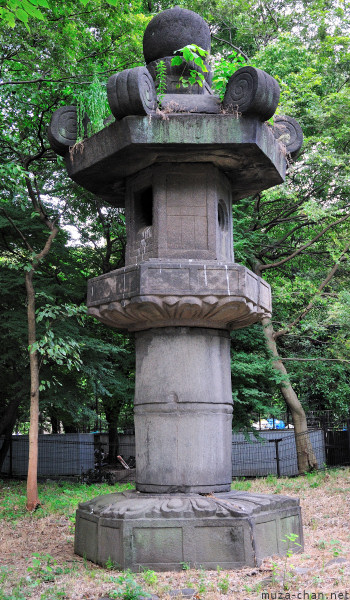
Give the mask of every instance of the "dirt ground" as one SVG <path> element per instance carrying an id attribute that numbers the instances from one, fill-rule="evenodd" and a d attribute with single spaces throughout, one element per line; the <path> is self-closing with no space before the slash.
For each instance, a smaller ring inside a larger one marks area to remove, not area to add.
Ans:
<path id="1" fill-rule="evenodd" d="M 170 598 L 169 592 L 176 589 L 193 588 L 196 592 L 195 598 L 209 600 L 227 599 L 316 600 L 350 600 L 350 468 L 339 471 L 323 473 L 312 479 L 306 477 L 293 480 L 278 480 L 270 484 L 264 480 L 255 480 L 249 491 L 276 493 L 300 498 L 303 519 L 305 551 L 287 558 L 273 557 L 265 560 L 259 568 L 247 568 L 234 571 L 207 571 L 185 567 L 180 573 L 142 573 L 133 575 L 144 590 L 156 594 L 163 600 Z M 122 574 L 114 570 L 101 568 L 75 555 L 73 551 L 73 523 L 68 516 L 49 516 L 39 519 L 34 517 L 23 519 L 14 524 L 6 521 L 0 521 L 0 600 L 19 600 L 30 598 L 34 600 L 96 600 L 104 598 L 119 588 L 118 579 Z M 126 600 L 135 600 L 142 596 L 135 590 L 128 595 L 120 596 Z"/>

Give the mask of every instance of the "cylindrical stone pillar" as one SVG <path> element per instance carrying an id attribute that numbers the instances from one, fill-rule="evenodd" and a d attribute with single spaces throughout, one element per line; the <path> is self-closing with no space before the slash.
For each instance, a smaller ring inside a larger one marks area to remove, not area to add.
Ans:
<path id="1" fill-rule="evenodd" d="M 136 332 L 135 436 L 136 442 L 136 486 L 139 491 L 160 493 L 181 492 L 202 492 L 206 493 L 230 490 L 232 475 L 231 454 L 232 432 L 232 398 L 230 368 L 230 334 L 224 330 L 184 327 L 168 327 Z"/>

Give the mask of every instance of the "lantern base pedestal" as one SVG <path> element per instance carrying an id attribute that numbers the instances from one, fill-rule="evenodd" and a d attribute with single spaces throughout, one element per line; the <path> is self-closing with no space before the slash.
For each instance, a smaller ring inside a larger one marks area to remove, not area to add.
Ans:
<path id="1" fill-rule="evenodd" d="M 99 497 L 79 505 L 77 512 L 75 542 L 75 553 L 103 566 L 110 560 L 121 568 L 139 571 L 140 567 L 145 567 L 158 571 L 168 571 L 181 570 L 183 563 L 189 563 L 193 567 L 233 569 L 248 566 L 258 566 L 265 557 L 284 554 L 288 551 L 303 551 L 303 539 L 299 500 L 282 496 L 272 496 L 235 491 L 210 495 L 190 494 L 148 494 L 135 491 L 129 491 Z M 297 534 L 295 544 L 286 539 L 289 534 Z"/>

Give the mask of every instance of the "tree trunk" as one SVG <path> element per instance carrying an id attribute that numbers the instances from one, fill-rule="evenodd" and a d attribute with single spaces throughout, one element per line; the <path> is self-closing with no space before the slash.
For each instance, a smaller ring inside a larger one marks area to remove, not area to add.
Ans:
<path id="1" fill-rule="evenodd" d="M 14 396 L 9 403 L 6 409 L 5 416 L 1 415 L 0 431 L 0 435 L 5 437 L 5 438 L 0 449 L 0 472 L 8 452 L 10 446 L 13 429 L 16 422 L 17 414 L 17 410 L 22 398 Z"/>
<path id="2" fill-rule="evenodd" d="M 7 455 L 11 442 L 12 431 L 8 432 L 6 432 L 0 449 L 0 472 L 1 472 L 3 464 Z M 11 477 L 11 472 L 10 475 Z"/>
<path id="3" fill-rule="evenodd" d="M 51 424 L 52 432 L 52 434 L 59 434 L 60 432 L 60 422 L 58 418 L 54 413 L 50 411 L 49 415 Z"/>
<path id="4" fill-rule="evenodd" d="M 5 409 L 0 414 L 1 418 L 0 425 L 0 435 L 2 435 L 10 429 L 12 433 L 12 431 L 16 421 L 17 415 L 17 411 L 21 401 L 22 395 L 17 395 L 12 397 Z"/>
<path id="5" fill-rule="evenodd" d="M 27 271 L 25 278 L 28 305 L 27 309 L 28 329 L 29 356 L 30 362 L 30 376 L 31 380 L 30 393 L 30 418 L 29 441 L 29 454 L 27 484 L 27 499 L 26 508 L 31 511 L 35 510 L 40 504 L 38 496 L 37 481 L 38 453 L 38 438 L 39 416 L 39 373 L 38 354 L 36 350 L 32 352 L 32 346 L 36 340 L 35 300 L 35 293 L 32 281 L 34 272 L 32 268 L 31 271 Z"/>
<path id="6" fill-rule="evenodd" d="M 115 464 L 118 462 L 117 457 L 119 453 L 119 443 L 118 428 L 118 424 L 120 412 L 124 401 L 114 400 L 115 404 L 113 404 L 111 399 L 107 399 L 107 400 L 103 402 L 104 406 L 105 414 L 108 425 L 109 441 L 109 451 L 108 460 L 110 464 Z"/>
<path id="7" fill-rule="evenodd" d="M 25 271 L 25 282 L 27 297 L 27 312 L 30 371 L 30 418 L 29 441 L 29 451 L 27 485 L 27 509 L 33 511 L 40 505 L 37 486 L 38 448 L 39 414 L 39 370 L 38 351 L 33 349 L 36 339 L 35 294 L 33 283 L 33 278 L 36 268 L 48 254 L 59 229 L 55 224 L 57 219 L 50 220 L 41 202 L 39 187 L 36 178 L 32 180 L 28 172 L 25 176 L 25 180 L 29 198 L 35 211 L 44 225 L 49 229 L 50 233 L 43 248 L 39 253 L 35 253 L 28 240 L 4 209 L 2 210 L 8 220 L 14 228 L 32 256 L 30 269 Z M 28 171 L 29 164 L 43 156 L 46 150 L 41 139 L 42 148 L 37 155 L 26 158 L 23 162 L 24 170 Z"/>
<path id="8" fill-rule="evenodd" d="M 291 412 L 294 428 L 297 456 L 298 468 L 300 474 L 318 468 L 317 460 L 308 434 L 306 416 L 303 408 L 289 380 L 287 371 L 282 361 L 279 357 L 276 342 L 274 338 L 274 330 L 270 318 L 264 318 L 262 322 L 264 334 L 266 339 L 267 345 L 273 357 L 273 365 L 276 370 L 284 376 L 284 380 L 280 385 L 280 389 L 284 399 Z"/>
<path id="9" fill-rule="evenodd" d="M 115 423 L 109 423 L 108 425 L 109 441 L 109 463 L 114 464 L 118 463 L 117 462 L 117 457 L 119 454 L 119 437 L 117 427 Z"/>

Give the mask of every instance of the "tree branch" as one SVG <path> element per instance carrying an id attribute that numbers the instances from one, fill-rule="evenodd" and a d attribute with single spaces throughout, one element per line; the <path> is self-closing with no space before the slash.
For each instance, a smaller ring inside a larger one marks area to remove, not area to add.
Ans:
<path id="1" fill-rule="evenodd" d="M 303 362 L 314 361 L 320 361 L 348 363 L 350 363 L 350 360 L 344 359 L 338 359 L 318 358 L 306 358 L 286 357 L 280 357 L 280 355 L 278 360 L 281 360 L 282 362 L 289 361 Z"/>
<path id="2" fill-rule="evenodd" d="M 4 208 L 1 208 L 2 211 L 7 219 L 11 224 L 15 230 L 20 236 L 24 242 L 28 250 L 33 253 L 34 251 L 33 249 L 28 242 L 24 235 L 21 231 L 16 225 L 10 216 L 9 216 Z"/>
<path id="3" fill-rule="evenodd" d="M 277 262 L 263 265 L 260 265 L 259 268 L 260 272 L 265 270 L 278 267 L 284 264 L 292 259 L 296 256 L 300 254 L 314 243 L 324 235 L 328 230 L 346 220 L 350 217 L 350 214 L 347 214 L 329 225 L 325 228 L 311 240 L 306 244 L 305 244 L 299 248 L 287 257 Z"/>
<path id="4" fill-rule="evenodd" d="M 113 46 L 122 36 L 122 34 L 118 36 L 116 38 L 112 39 L 111 43 L 104 48 L 98 51 L 94 51 L 89 54 L 85 55 L 81 58 L 77 60 L 77 64 L 89 58 L 95 58 L 99 55 L 102 55 L 109 51 Z"/>
<path id="5" fill-rule="evenodd" d="M 60 17 L 54 18 L 47 18 L 48 22 L 57 22 L 61 20 L 70 20 L 74 17 L 78 16 L 85 15 L 93 13 L 96 13 L 96 9 L 93 9 L 93 10 L 77 12 L 78 13 L 71 13 L 67 15 L 64 15 Z"/>
<path id="6" fill-rule="evenodd" d="M 274 227 L 275 225 L 279 223 L 281 218 L 286 219 L 298 210 L 298 208 L 304 204 L 313 194 L 317 194 L 323 190 L 324 185 L 323 183 L 318 186 L 314 187 L 297 202 L 287 204 L 283 212 L 279 211 L 277 216 L 276 216 L 268 222 L 260 226 L 268 231 Z M 274 204 L 280 202 L 281 198 L 276 199 L 278 200 L 266 201 L 263 202 L 263 208 L 268 204 Z"/>
<path id="7" fill-rule="evenodd" d="M 342 88 L 350 81 L 350 76 L 345 79 L 345 80 L 337 90 L 336 94 L 337 93 L 339 93 Z"/>
<path id="8" fill-rule="evenodd" d="M 52 243 L 54 240 L 56 236 L 59 231 L 59 229 L 57 226 L 53 226 L 49 236 L 46 242 L 42 251 L 35 255 L 34 259 L 32 263 L 33 265 L 33 269 L 37 268 L 36 267 L 42 259 L 46 257 L 50 250 Z"/>
<path id="9" fill-rule="evenodd" d="M 314 224 L 308 221 L 299 224 L 295 226 L 292 230 L 288 231 L 285 235 L 273 244 L 271 244 L 262 249 L 260 253 L 260 257 L 266 255 L 269 251 L 270 250 L 274 250 L 285 242 L 288 237 L 292 235 L 296 231 L 305 226 L 312 224 Z"/>
<path id="10" fill-rule="evenodd" d="M 287 333 L 308 314 L 309 311 L 313 308 L 316 298 L 321 295 L 322 290 L 327 286 L 329 282 L 337 271 L 339 267 L 340 262 L 345 261 L 345 254 L 349 251 L 350 247 L 350 241 L 346 246 L 344 250 L 329 272 L 327 276 L 322 282 L 313 298 L 299 316 L 291 323 L 286 327 L 274 333 L 274 338 L 276 339 L 281 336 Z"/>
<path id="11" fill-rule="evenodd" d="M 48 79 L 45 77 L 40 77 L 33 79 L 28 80 L 6 81 L 1 81 L 0 86 L 11 85 L 22 85 L 42 83 L 52 83 L 63 82 L 63 81 L 80 85 L 90 85 L 92 81 L 77 81 L 79 76 L 72 76 L 67 77 L 63 77 L 56 79 Z M 131 65 L 125 62 L 120 65 L 115 66 L 115 68 L 106 70 L 105 71 L 97 72 L 98 75 L 102 75 L 112 73 L 112 74 L 123 68 L 127 66 L 130 68 L 136 65 Z M 140 65 L 139 61 L 137 64 Z"/>
<path id="12" fill-rule="evenodd" d="M 212 34 L 212 37 L 217 40 L 226 44 L 233 48 L 237 53 L 241 54 L 246 61 L 249 62 L 249 58 L 240 48 L 236 46 L 231 42 L 220 37 L 214 34 Z"/>
<path id="13" fill-rule="evenodd" d="M 276 26 L 277 32 L 279 28 L 279 27 L 277 19 L 274 15 L 273 12 L 267 3 L 265 3 L 265 7 L 267 10 L 269 14 L 271 19 L 272 19 Z"/>

